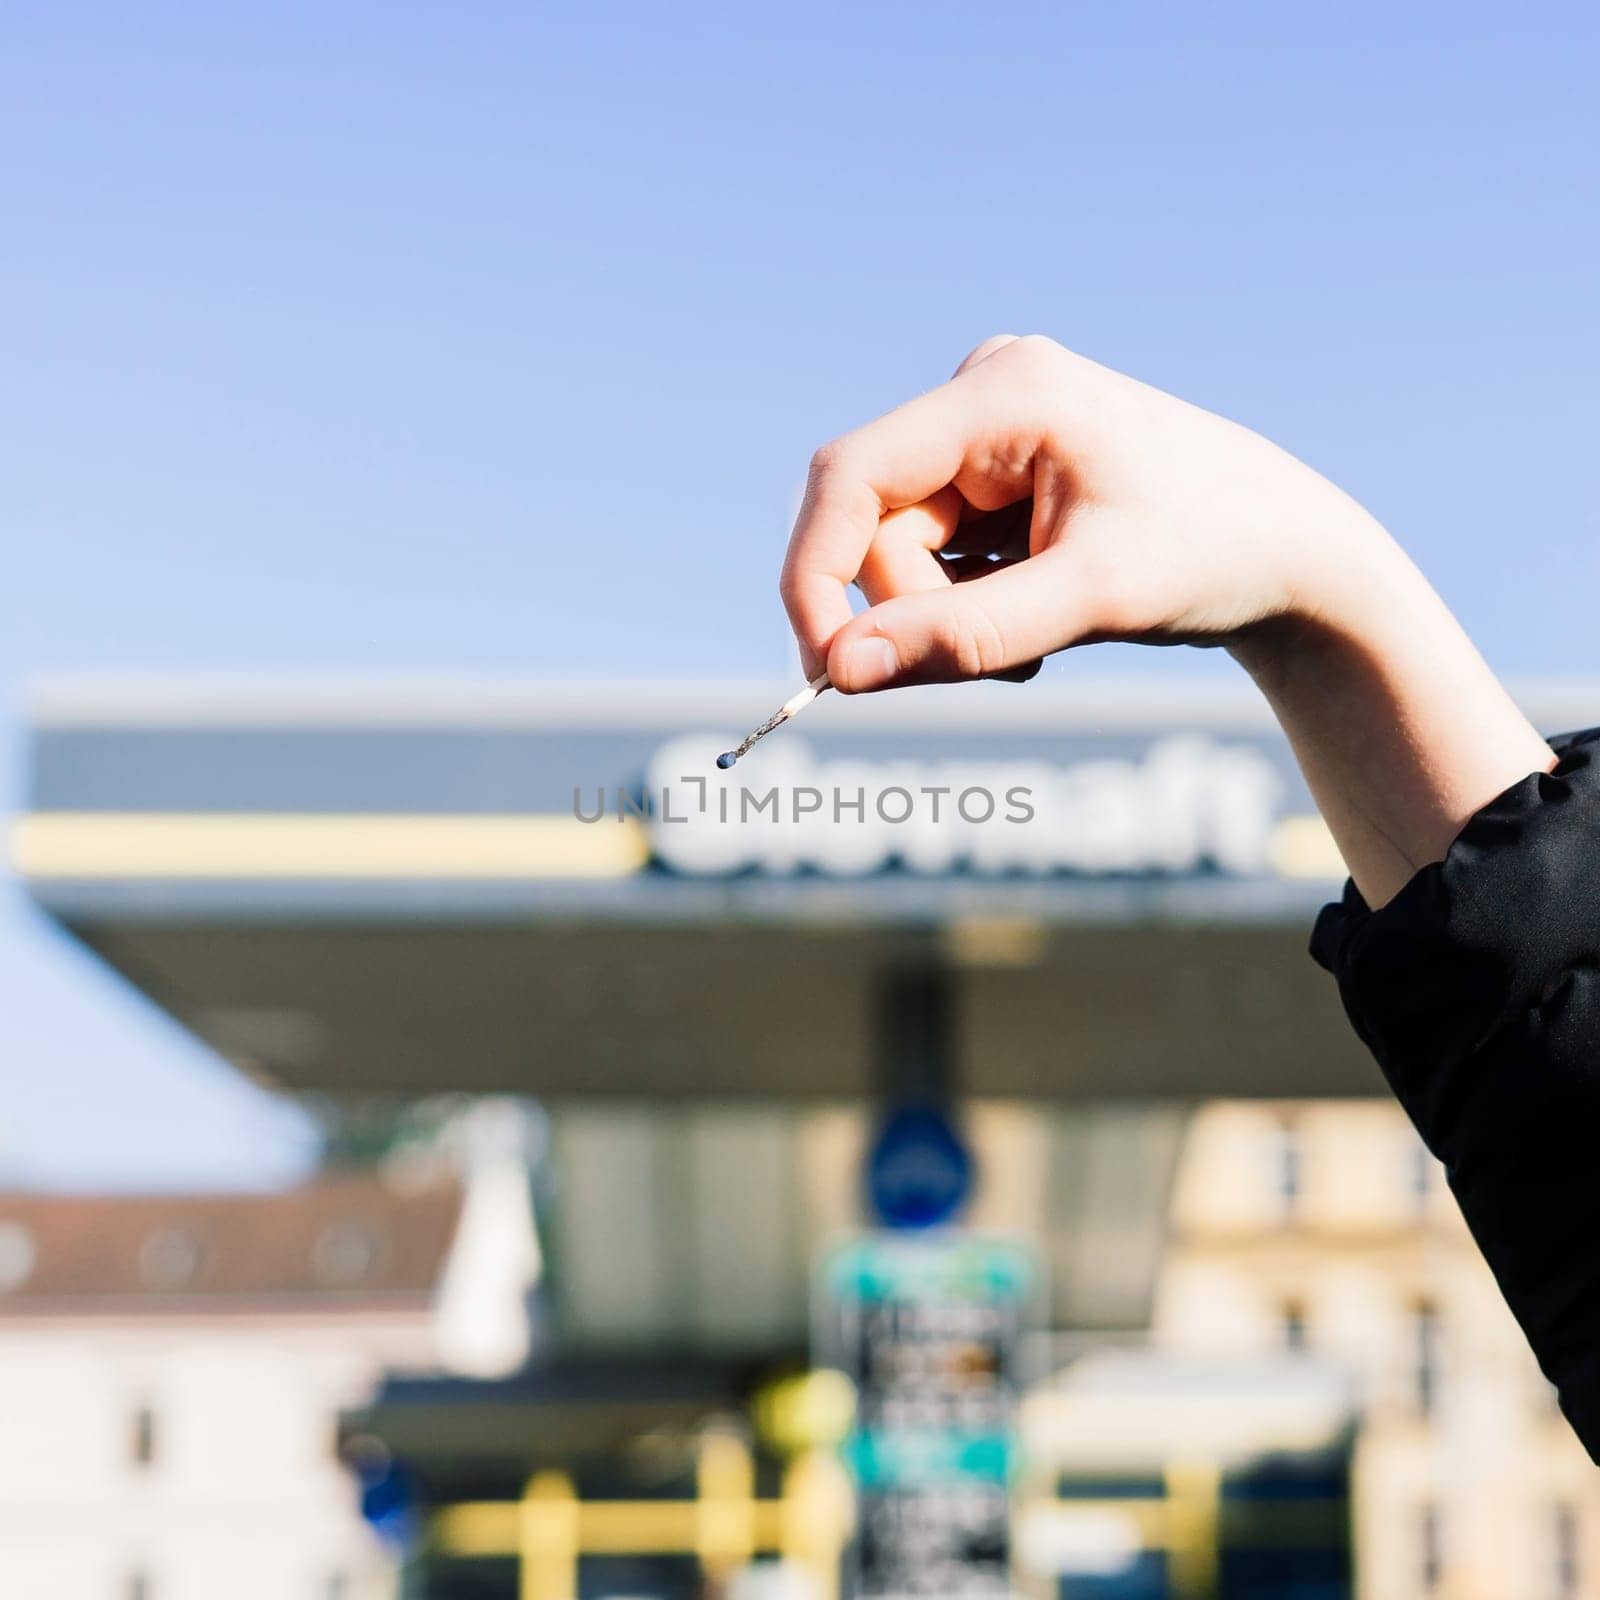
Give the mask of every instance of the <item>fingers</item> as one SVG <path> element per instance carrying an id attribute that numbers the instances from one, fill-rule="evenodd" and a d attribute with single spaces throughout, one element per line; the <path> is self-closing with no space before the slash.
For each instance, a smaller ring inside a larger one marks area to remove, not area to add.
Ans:
<path id="1" fill-rule="evenodd" d="M 918 503 L 948 486 L 962 465 L 973 420 L 959 379 L 914 400 L 817 453 L 812 462 L 802 506 L 792 535 L 780 589 L 808 674 L 818 670 L 832 636 L 851 619 L 847 588 L 854 582 L 886 512 Z"/>
<path id="2" fill-rule="evenodd" d="M 946 588 L 905 594 L 876 605 L 844 626 L 833 640 L 825 658 L 832 684 L 846 694 L 911 684 L 963 680 L 1036 671 L 1039 659 L 1073 642 L 1081 630 L 1081 598 L 1072 592 L 1069 565 L 1060 549 Z"/>
<path id="3" fill-rule="evenodd" d="M 992 357 L 1006 346 L 998 344 L 989 356 L 965 366 L 958 376 L 817 453 L 785 562 L 781 591 L 809 675 L 820 669 L 831 640 L 851 619 L 847 588 L 858 576 L 887 513 L 916 505 L 952 485 L 987 510 L 1029 493 L 1039 423 L 1018 414 L 1017 389 L 993 377 Z"/>
<path id="4" fill-rule="evenodd" d="M 854 581 L 871 604 L 876 604 L 900 594 L 945 587 L 952 580 L 934 553 L 946 544 L 957 527 L 963 503 L 958 493 L 948 488 L 914 506 L 890 513 L 882 520 Z"/>
<path id="5" fill-rule="evenodd" d="M 939 560 L 943 569 L 956 584 L 968 583 L 1026 560 L 1028 555 L 1024 551 L 1021 555 L 1008 556 L 999 554 L 982 556 L 941 554 Z M 1042 670 L 1044 662 L 1042 656 L 1018 665 L 987 675 L 997 680 L 1020 683 L 1030 681 Z"/>

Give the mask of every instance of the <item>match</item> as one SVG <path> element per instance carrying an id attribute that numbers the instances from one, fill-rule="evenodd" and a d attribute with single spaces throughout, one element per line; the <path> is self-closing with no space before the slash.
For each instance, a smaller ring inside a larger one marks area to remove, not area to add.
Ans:
<path id="1" fill-rule="evenodd" d="M 774 714 L 748 734 L 734 749 L 724 752 L 717 757 L 716 766 L 722 770 L 729 770 L 759 741 L 795 716 L 807 706 L 822 692 L 832 686 L 825 670 L 784 703 Z"/>

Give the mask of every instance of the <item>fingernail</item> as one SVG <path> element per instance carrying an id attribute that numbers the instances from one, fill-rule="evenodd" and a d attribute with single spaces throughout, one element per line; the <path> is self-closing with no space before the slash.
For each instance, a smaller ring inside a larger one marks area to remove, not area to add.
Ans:
<path id="1" fill-rule="evenodd" d="M 840 668 L 844 680 L 841 686 L 851 693 L 880 688 L 892 681 L 898 671 L 898 660 L 892 642 L 880 636 L 858 638 L 843 647 Z"/>

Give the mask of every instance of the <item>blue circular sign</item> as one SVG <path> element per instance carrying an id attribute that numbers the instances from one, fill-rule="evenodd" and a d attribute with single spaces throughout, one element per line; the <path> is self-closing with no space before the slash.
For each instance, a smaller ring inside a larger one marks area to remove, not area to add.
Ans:
<path id="1" fill-rule="evenodd" d="M 926 1103 L 904 1105 L 891 1112 L 881 1127 L 868 1157 L 866 1183 L 869 1200 L 880 1221 L 887 1227 L 910 1230 L 933 1227 L 951 1220 L 962 1208 L 971 1194 L 974 1176 L 973 1156 L 943 1108 Z"/>

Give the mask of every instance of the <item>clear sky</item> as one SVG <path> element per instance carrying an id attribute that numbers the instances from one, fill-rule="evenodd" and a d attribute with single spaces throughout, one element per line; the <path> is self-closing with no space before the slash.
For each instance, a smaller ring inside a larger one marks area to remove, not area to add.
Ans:
<path id="1" fill-rule="evenodd" d="M 775 572 L 804 463 L 815 444 L 943 377 L 970 345 L 994 331 L 1041 331 L 1266 431 L 1362 497 L 1414 551 L 1502 670 L 1597 674 L 1597 316 L 1600 23 L 1591 4 L 693 6 L 332 4 L 291 6 L 8 4 L 0 25 L 0 801 L 23 792 L 23 685 L 30 673 L 66 668 L 461 669 L 568 675 L 788 670 Z M 41 924 L 9 883 L 0 894 L 0 1182 L 272 1182 L 306 1158 L 307 1134 Z M 1228 671 L 1214 654 L 1102 661 L 1117 671 Z"/>

